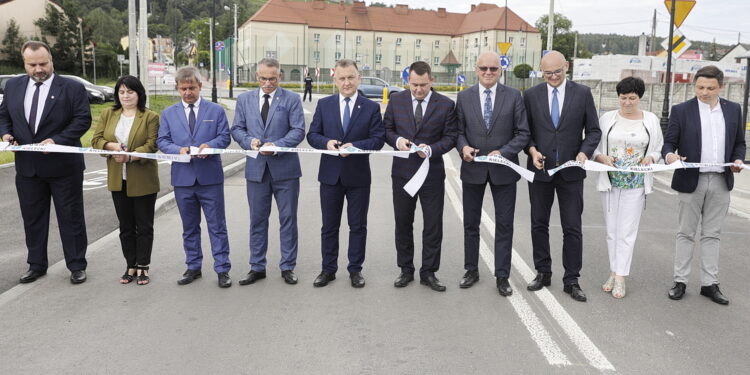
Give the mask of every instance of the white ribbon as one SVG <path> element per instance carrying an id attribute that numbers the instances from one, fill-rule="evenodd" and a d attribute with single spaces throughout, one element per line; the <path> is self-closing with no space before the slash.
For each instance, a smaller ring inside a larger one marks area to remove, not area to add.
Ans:
<path id="1" fill-rule="evenodd" d="M 232 153 L 243 154 L 252 158 L 256 158 L 259 152 L 287 152 L 313 154 L 326 154 L 330 155 L 351 154 L 375 154 L 405 158 L 408 158 L 410 153 L 415 152 L 411 150 L 410 151 L 368 150 L 363 150 L 356 147 L 352 147 L 342 148 L 338 150 L 325 150 L 310 148 L 294 148 L 274 146 L 261 146 L 259 151 L 251 150 L 227 149 L 205 148 L 199 151 L 199 147 L 190 147 L 190 155 L 202 155 L 225 154 Z"/>
<path id="2" fill-rule="evenodd" d="M 575 160 L 571 160 L 547 172 L 551 176 L 563 169 L 574 167 L 578 167 L 588 171 L 603 172 L 607 172 L 614 171 L 619 172 L 642 173 L 651 173 L 688 168 L 717 167 L 724 167 L 735 166 L 735 163 L 689 163 L 678 160 L 670 164 L 660 164 L 640 165 L 621 167 L 614 167 L 610 166 L 590 160 L 586 160 L 583 164 Z M 740 168 L 749 169 L 743 163 Z"/>
<path id="3" fill-rule="evenodd" d="M 409 152 L 411 153 L 420 151 L 427 155 L 426 156 L 418 169 L 412 177 L 404 186 L 404 190 L 412 197 L 414 197 L 424 183 L 428 174 L 430 162 L 429 161 L 430 157 L 428 149 L 419 147 L 412 144 Z"/>
<path id="4" fill-rule="evenodd" d="M 523 178 L 530 182 L 534 182 L 534 172 L 520 166 L 505 158 L 500 155 L 490 155 L 488 156 L 478 156 L 473 159 L 477 162 L 483 162 L 503 165 L 509 167 L 517 173 Z"/>
<path id="5" fill-rule="evenodd" d="M 190 163 L 190 155 L 154 153 L 129 152 L 104 150 L 87 147 L 80 147 L 52 144 L 40 144 L 12 145 L 8 142 L 0 142 L 0 151 L 45 152 L 83 154 L 116 155 L 120 155 L 133 156 L 146 159 L 161 160 L 184 163 Z"/>

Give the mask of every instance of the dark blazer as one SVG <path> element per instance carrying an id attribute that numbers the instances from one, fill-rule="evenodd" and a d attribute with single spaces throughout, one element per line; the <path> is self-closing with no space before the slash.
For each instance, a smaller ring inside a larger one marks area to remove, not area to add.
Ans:
<path id="1" fill-rule="evenodd" d="M 358 148 L 366 150 L 379 150 L 384 146 L 385 132 L 380 113 L 380 105 L 358 94 L 352 113 L 349 126 L 344 134 L 341 118 L 341 113 L 339 105 L 339 94 L 334 94 L 318 101 L 307 137 L 308 144 L 317 149 L 327 149 L 327 141 L 334 139 L 339 140 L 344 144 L 349 143 Z M 323 154 L 320 161 L 318 181 L 325 184 L 334 185 L 340 180 L 343 186 L 352 187 L 369 186 L 371 182 L 371 174 L 369 162 L 369 155 L 351 155 L 344 157 Z"/>
<path id="2" fill-rule="evenodd" d="M 415 145 L 426 144 L 430 146 L 432 152 L 429 172 L 424 183 L 429 183 L 444 180 L 445 176 L 442 155 L 451 150 L 455 145 L 457 134 L 455 108 L 453 101 L 447 97 L 436 92 L 432 92 L 420 125 L 418 128 L 415 122 L 412 102 L 411 91 L 405 90 L 391 96 L 383 118 L 383 122 L 386 133 L 386 142 L 395 149 L 397 138 L 402 137 L 412 141 Z M 416 173 L 422 163 L 423 159 L 414 152 L 407 158 L 393 157 L 391 176 L 409 179 Z"/>
<path id="3" fill-rule="evenodd" d="M 565 88 L 565 95 L 558 128 L 554 127 L 550 114 L 550 108 L 548 98 L 547 83 L 542 83 L 524 91 L 524 99 L 531 135 L 529 147 L 533 146 L 546 157 L 545 169 L 551 169 L 568 161 L 575 160 L 578 153 L 582 152 L 591 158 L 601 138 L 601 134 L 596 107 L 589 87 L 578 84 L 568 79 Z M 586 176 L 586 172 L 580 168 L 567 168 L 557 173 L 566 181 L 583 180 Z M 527 159 L 527 169 L 536 172 L 535 180 L 550 182 L 551 178 L 545 170 L 540 171 L 534 167 L 532 157 Z"/>
<path id="4" fill-rule="evenodd" d="M 87 92 L 82 84 L 55 74 L 47 98 L 40 98 L 45 100 L 44 109 L 40 118 L 36 134 L 32 134 L 25 115 L 24 102 L 29 76 L 25 75 L 13 78 L 7 82 L 4 92 L 4 99 L 0 107 L 0 135 L 11 134 L 20 145 L 38 143 L 48 138 L 52 139 L 56 144 L 81 147 L 80 138 L 87 132 L 91 125 L 91 115 Z M 15 157 L 16 172 L 25 177 L 58 177 L 85 170 L 83 154 L 24 152 L 16 152 Z"/>
<path id="5" fill-rule="evenodd" d="M 526 113 L 520 91 L 498 83 L 493 107 L 491 124 L 489 130 L 485 126 L 479 95 L 479 84 L 474 85 L 458 94 L 456 109 L 458 121 L 458 128 L 457 149 L 461 155 L 463 147 L 468 146 L 479 149 L 478 156 L 487 155 L 494 151 L 499 151 L 503 157 L 515 163 L 519 162 L 518 155 L 527 145 L 530 135 Z M 461 180 L 467 183 L 476 184 L 482 184 L 486 182 L 489 174 L 490 182 L 495 185 L 504 185 L 517 182 L 521 177 L 509 167 L 493 164 L 462 161 L 461 170 Z"/>
<path id="6" fill-rule="evenodd" d="M 676 152 L 680 155 L 686 157 L 686 162 L 700 162 L 702 145 L 701 122 L 697 97 L 683 103 L 673 106 L 671 112 L 662 150 L 662 154 L 665 159 L 667 154 Z M 739 104 L 721 98 L 719 99 L 725 122 L 725 153 L 723 162 L 732 162 L 745 159 L 746 150 L 744 121 L 742 121 L 742 112 Z M 675 169 L 671 186 L 676 191 L 687 193 L 695 191 L 698 182 L 699 168 Z M 729 190 L 733 189 L 734 176 L 729 168 L 725 168 L 724 176 Z"/>

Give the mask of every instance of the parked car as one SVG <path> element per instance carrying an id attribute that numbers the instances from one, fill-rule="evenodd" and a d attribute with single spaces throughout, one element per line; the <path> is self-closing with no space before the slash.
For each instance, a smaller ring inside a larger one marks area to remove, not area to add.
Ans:
<path id="1" fill-rule="evenodd" d="M 88 94 L 88 100 L 90 104 L 101 104 L 106 102 L 106 99 L 104 95 L 99 90 L 87 87 L 85 87 L 86 90 Z"/>
<path id="2" fill-rule="evenodd" d="M 20 74 L 15 74 L 11 75 L 0 75 L 0 94 L 4 93 L 4 90 L 6 85 L 9 80 L 18 76 L 20 76 Z"/>
<path id="3" fill-rule="evenodd" d="M 100 92 L 104 98 L 104 101 L 114 101 L 114 89 L 110 87 L 104 86 L 96 85 L 80 77 L 71 75 L 62 75 L 63 77 L 78 81 L 84 85 L 88 90 L 90 89 L 95 90 Z"/>
<path id="4" fill-rule="evenodd" d="M 399 92 L 404 90 L 403 88 L 396 86 L 391 86 L 385 81 L 379 78 L 375 77 L 362 77 L 360 84 L 358 88 L 359 95 L 369 98 L 382 98 L 384 88 L 388 88 L 388 95 L 389 99 L 394 92 Z"/>

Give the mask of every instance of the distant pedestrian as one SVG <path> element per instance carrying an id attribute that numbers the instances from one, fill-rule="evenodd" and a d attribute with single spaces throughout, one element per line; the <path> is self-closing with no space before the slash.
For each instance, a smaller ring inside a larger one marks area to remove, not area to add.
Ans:
<path id="1" fill-rule="evenodd" d="M 304 87 L 303 101 L 309 96 L 309 100 L 311 103 L 312 99 L 312 91 L 313 79 L 311 78 L 309 72 L 306 77 L 304 79 L 305 89 Z"/>

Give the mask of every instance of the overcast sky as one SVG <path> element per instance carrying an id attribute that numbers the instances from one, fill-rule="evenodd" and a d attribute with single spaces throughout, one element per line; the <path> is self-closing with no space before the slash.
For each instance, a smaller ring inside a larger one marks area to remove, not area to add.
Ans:
<path id="1" fill-rule="evenodd" d="M 573 29 L 583 33 L 614 33 L 628 35 L 639 35 L 643 32 L 650 34 L 654 9 L 657 9 L 657 36 L 667 37 L 669 16 L 663 0 L 555 0 L 555 12 L 561 13 L 573 21 Z M 715 36 L 718 43 L 732 45 L 736 43 L 741 32 L 741 43 L 750 43 L 750 0 L 698 0 L 682 26 L 680 31 L 690 40 L 712 41 Z M 435 9 L 444 6 L 449 12 L 468 13 L 471 4 L 490 3 L 504 6 L 505 0 L 376 0 L 388 4 L 407 4 L 411 7 Z M 549 0 L 508 0 L 508 7 L 533 25 L 540 16 L 549 12 Z M 366 0 L 367 5 L 373 1 Z"/>

